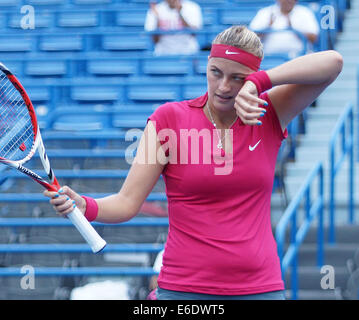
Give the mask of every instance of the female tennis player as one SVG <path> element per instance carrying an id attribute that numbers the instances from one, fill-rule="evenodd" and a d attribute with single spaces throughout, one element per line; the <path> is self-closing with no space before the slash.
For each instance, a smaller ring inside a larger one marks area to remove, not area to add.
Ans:
<path id="1" fill-rule="evenodd" d="M 58 214 L 65 215 L 71 211 L 74 202 L 88 219 L 106 223 L 119 223 L 134 218 L 162 173 L 166 185 L 169 213 L 169 231 L 158 281 L 157 299 L 284 299 L 284 287 L 276 245 L 271 229 L 270 204 L 277 153 L 282 141 L 287 135 L 287 126 L 291 120 L 308 106 L 333 82 L 341 71 L 343 62 L 341 55 L 334 51 L 324 51 L 300 57 L 266 71 L 258 71 L 263 55 L 262 44 L 256 34 L 242 26 L 234 26 L 223 31 L 214 39 L 207 66 L 208 92 L 194 100 L 167 103 L 157 108 L 149 118 L 138 148 L 136 157 L 120 192 L 100 199 L 84 198 L 67 186 L 59 193 L 45 191 Z"/>

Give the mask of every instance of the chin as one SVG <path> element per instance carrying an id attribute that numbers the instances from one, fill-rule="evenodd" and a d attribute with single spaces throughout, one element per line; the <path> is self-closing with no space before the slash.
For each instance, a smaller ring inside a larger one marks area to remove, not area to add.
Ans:
<path id="1" fill-rule="evenodd" d="M 217 97 L 215 97 L 215 99 L 213 101 L 213 106 L 214 106 L 216 110 L 221 111 L 228 111 L 232 109 L 233 109 L 234 105 L 234 99 L 226 100 L 221 99 Z"/>

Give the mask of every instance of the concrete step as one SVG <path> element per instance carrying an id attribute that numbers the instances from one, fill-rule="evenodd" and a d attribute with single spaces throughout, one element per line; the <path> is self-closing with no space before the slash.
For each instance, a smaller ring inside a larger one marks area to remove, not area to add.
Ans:
<path id="1" fill-rule="evenodd" d="M 355 253 L 359 246 L 357 243 L 338 243 L 338 241 L 336 245 L 325 244 L 325 253 L 324 264 L 334 266 L 345 267 L 348 259 L 353 259 Z M 317 243 L 307 244 L 307 243 L 301 245 L 298 256 L 300 266 L 315 266 L 317 263 Z M 327 232 L 325 236 L 328 236 Z"/>
<path id="2" fill-rule="evenodd" d="M 344 199 L 349 192 L 349 179 L 346 172 L 341 173 L 340 171 L 335 178 L 336 197 Z M 294 193 L 293 196 L 297 192 L 300 187 L 304 182 L 307 176 L 302 176 L 299 174 L 293 175 L 285 177 L 285 182 L 287 191 L 291 194 Z M 325 194 L 329 193 L 329 174 L 325 174 L 323 179 L 326 188 Z M 358 184 L 357 179 L 354 179 L 354 191 L 356 197 L 359 193 L 358 188 L 355 188 Z M 317 182 L 318 179 L 313 181 L 311 187 L 313 191 L 318 189 L 317 187 L 318 183 Z"/>
<path id="3" fill-rule="evenodd" d="M 306 123 L 308 123 L 308 121 L 315 122 L 320 122 L 328 120 L 332 122 L 332 120 L 336 122 L 339 118 L 343 110 L 341 107 L 334 106 L 332 106 L 325 108 L 320 107 L 316 108 L 310 108 L 306 110 L 308 110 Z"/>
<path id="4" fill-rule="evenodd" d="M 359 10 L 359 5 L 358 0 L 351 0 L 350 3 L 350 10 L 346 11 L 349 13 Z"/>
<path id="5" fill-rule="evenodd" d="M 298 300 L 338 300 L 340 299 L 337 293 L 333 290 L 327 289 L 329 290 L 299 290 L 298 293 Z M 289 290 L 287 291 L 286 292 L 286 299 L 290 300 L 291 298 L 291 291 Z"/>
<path id="6" fill-rule="evenodd" d="M 336 241 L 340 246 L 348 244 L 348 248 L 353 247 L 350 249 L 359 249 L 359 225 L 355 224 L 349 225 L 351 224 L 347 224 L 342 226 L 338 226 L 336 229 Z M 312 226 L 308 231 L 303 244 L 315 244 L 317 241 L 317 231 L 318 231 L 316 227 Z M 324 230 L 324 234 L 328 235 L 329 227 L 325 225 Z M 325 248 L 331 250 L 337 245 L 332 246 L 327 244 Z"/>
<path id="7" fill-rule="evenodd" d="M 318 106 L 317 107 L 313 107 L 307 108 L 307 114 L 309 118 L 309 119 L 319 117 L 333 117 L 335 118 L 342 113 L 343 109 L 341 106 L 335 107 L 326 108 Z"/>
<path id="8" fill-rule="evenodd" d="M 359 44 L 357 47 L 355 42 L 351 46 L 351 44 L 348 40 L 347 45 L 337 46 L 336 45 L 335 50 L 339 52 L 343 57 L 345 56 L 349 56 L 353 54 L 353 50 L 358 50 L 359 46 Z M 344 65 L 346 64 L 346 60 L 344 58 Z"/>
<path id="9" fill-rule="evenodd" d="M 342 37 L 342 35 L 339 35 L 338 37 L 338 41 L 336 45 L 335 49 L 339 51 L 341 49 L 354 49 L 359 48 L 359 41 L 341 41 Z M 351 51 L 350 54 L 353 54 L 353 51 Z M 356 16 L 355 19 L 358 19 Z"/>
<path id="10" fill-rule="evenodd" d="M 357 100 L 356 93 L 354 92 L 349 93 L 345 96 L 341 95 L 339 91 L 338 93 L 329 93 L 320 97 L 320 99 L 318 99 L 316 103 L 318 108 L 329 109 L 334 109 L 343 110 L 348 104 L 352 104 L 355 110 L 356 108 L 356 102 Z"/>
<path id="11" fill-rule="evenodd" d="M 353 92 L 343 97 L 342 95 L 338 94 L 328 94 L 324 96 L 321 96 L 317 103 L 319 107 L 327 108 L 331 107 L 340 108 L 344 108 L 348 103 L 352 103 L 355 105 L 357 98 L 356 99 L 356 94 L 357 93 Z"/>
<path id="12" fill-rule="evenodd" d="M 329 159 L 329 155 L 328 146 L 324 145 L 320 147 L 314 149 L 312 148 L 305 148 L 303 143 L 300 148 L 297 148 L 295 153 L 296 161 L 296 162 L 300 163 L 303 162 L 301 161 L 306 162 L 310 161 L 314 165 L 318 161 Z"/>
<path id="13" fill-rule="evenodd" d="M 298 268 L 298 285 L 301 290 L 317 290 L 319 294 L 322 291 L 326 292 L 328 290 L 322 289 L 321 282 L 323 278 L 328 271 L 321 273 L 321 268 L 319 267 L 302 266 Z M 349 272 L 347 271 L 346 267 L 342 267 L 336 266 L 338 267 L 333 267 L 334 275 L 334 287 L 345 287 L 347 280 L 349 276 Z M 286 289 L 292 289 L 291 282 L 291 277 L 289 271 L 285 276 L 285 285 Z"/>
<path id="14" fill-rule="evenodd" d="M 330 135 L 327 134 L 319 135 L 313 133 L 309 134 L 307 133 L 298 139 L 296 148 L 323 148 L 329 148 L 330 143 Z"/>
<path id="15" fill-rule="evenodd" d="M 339 173 L 334 179 L 335 186 L 335 198 L 339 200 L 340 199 L 346 201 L 349 195 L 349 179 L 348 175 L 345 171 L 343 174 Z M 295 190 L 298 190 L 304 182 L 306 176 L 301 175 L 299 170 L 298 172 L 292 171 L 285 179 L 286 187 L 286 191 L 290 192 L 291 195 L 294 191 L 293 197 L 296 193 Z M 325 199 L 329 199 L 329 189 L 330 177 L 329 173 L 325 173 L 323 178 L 324 182 L 324 191 Z M 313 198 L 317 196 L 319 185 L 317 181 L 313 181 L 311 185 L 311 193 Z M 353 178 L 354 188 L 354 197 L 359 195 L 358 187 L 358 183 Z M 356 199 L 353 200 L 356 202 Z"/>
<path id="16" fill-rule="evenodd" d="M 334 215 L 334 220 L 337 227 L 345 226 L 349 224 L 349 210 L 347 204 L 345 205 L 343 200 L 340 206 L 341 202 L 337 201 L 336 202 L 335 210 Z M 286 208 L 276 207 L 272 206 L 271 211 L 271 221 L 274 228 L 278 223 L 282 217 L 284 213 Z M 323 212 L 324 213 L 323 222 L 323 226 L 330 226 L 329 219 L 329 205 L 325 204 Z M 305 215 L 303 207 L 303 204 L 297 211 L 298 216 L 297 217 L 297 224 L 299 225 L 303 223 L 304 217 Z M 357 203 L 354 212 L 354 224 L 359 224 L 359 217 L 358 215 L 359 207 Z M 318 216 L 312 222 L 313 227 L 318 227 Z"/>
<path id="17" fill-rule="evenodd" d="M 309 133 L 307 132 L 303 134 L 299 134 L 297 137 L 298 148 L 301 147 L 306 147 L 306 143 L 312 142 L 316 140 L 318 141 L 322 141 L 323 143 L 330 140 L 330 134 L 327 132 L 320 130 L 314 133 Z M 310 123 L 308 122 L 313 120 L 309 119 L 308 119 L 307 123 Z"/>
<path id="18" fill-rule="evenodd" d="M 349 80 L 345 81 L 346 80 L 341 81 L 337 81 L 337 80 L 329 86 L 326 90 L 327 91 L 333 88 L 334 89 L 340 89 L 340 90 L 344 89 L 348 89 L 348 88 L 356 90 L 354 89 L 358 88 L 356 86 L 356 84 Z M 353 63 L 355 63 L 359 62 L 359 58 L 357 57 L 355 57 Z M 347 57 L 344 57 L 345 61 L 344 59 L 345 62 L 352 60 Z"/>
<path id="19" fill-rule="evenodd" d="M 342 111 L 349 102 L 356 103 L 357 99 L 357 77 L 359 57 L 356 53 L 359 49 L 359 1 L 352 0 L 352 9 L 347 12 L 344 22 L 344 32 L 338 35 L 336 49 L 344 56 L 344 66 L 342 72 L 334 83 L 326 89 L 317 100 L 317 107 L 309 110 L 305 134 L 299 136 L 295 162 L 286 164 L 287 172 L 285 180 L 287 190 L 290 197 L 294 196 L 315 164 L 317 160 L 323 161 L 325 168 L 325 188 L 326 199 L 328 192 L 329 142 L 331 134 Z M 347 260 L 353 258 L 355 252 L 359 246 L 359 226 L 347 224 L 348 216 L 347 200 L 348 192 L 347 182 L 348 162 L 345 161 L 336 181 L 337 190 L 336 199 L 336 235 L 337 243 L 333 245 L 325 244 L 325 264 L 334 266 L 335 276 L 335 287 L 345 288 L 349 273 L 346 267 Z M 321 281 L 324 275 L 316 265 L 317 243 L 317 231 L 315 227 L 317 223 L 316 218 L 299 251 L 299 290 L 298 295 L 300 300 L 335 300 L 341 298 L 337 290 L 324 290 L 321 286 Z M 285 209 L 281 205 L 280 194 L 273 203 L 272 215 L 277 222 Z M 327 239 L 328 231 L 328 212 L 326 204 L 325 215 L 325 227 L 324 232 Z M 290 272 L 285 275 L 287 289 L 290 289 Z M 303 218 L 298 216 L 298 226 Z M 290 297 L 290 290 L 286 290 L 286 295 Z M 359 199 L 359 194 L 356 190 L 356 199 Z M 303 210 L 299 209 L 298 214 L 302 214 Z M 355 170 L 359 170 L 357 162 Z M 355 205 L 359 210 L 359 203 Z M 313 188 L 317 187 L 315 182 Z"/>
<path id="20" fill-rule="evenodd" d="M 316 148 L 309 148 L 311 147 L 305 148 L 304 142 L 300 147 L 296 149 L 296 155 L 295 153 L 296 161 L 296 162 L 300 163 L 301 161 L 308 162 L 308 161 L 314 164 L 318 161 L 325 161 L 325 162 L 329 161 L 329 142 L 326 146 L 326 144 L 320 145 Z M 340 148 L 340 145 L 336 145 L 336 150 L 335 148 L 336 154 L 335 152 L 337 159 L 340 154 L 338 148 Z M 322 129 L 321 125 L 320 128 Z"/>
<path id="21" fill-rule="evenodd" d="M 296 177 L 298 176 L 304 178 L 309 174 L 313 167 L 312 163 L 308 162 L 301 162 L 299 163 L 287 163 L 286 168 L 286 177 Z M 346 161 L 344 161 L 340 171 L 338 172 L 339 176 L 348 176 L 349 172 L 348 173 L 349 167 L 349 163 Z M 324 178 L 328 177 L 329 175 L 329 165 L 324 165 Z M 354 168 L 354 172 L 358 172 L 359 168 L 359 164 L 355 162 Z M 338 178 L 341 179 L 346 179 L 344 178 Z"/>
<path id="22" fill-rule="evenodd" d="M 298 255 L 298 261 L 299 265 L 298 270 L 299 300 L 325 300 L 340 299 L 338 288 L 346 289 L 348 279 L 350 274 L 347 265 L 347 261 L 354 258 L 355 253 L 359 247 L 359 225 L 346 225 L 336 228 L 336 236 L 337 242 L 333 245 L 326 243 L 324 247 L 325 252 L 324 265 L 326 266 L 333 267 L 334 275 L 334 286 L 335 290 L 331 289 L 323 289 L 321 282 L 324 276 L 329 272 L 317 266 L 317 247 L 316 243 L 317 235 L 317 229 L 314 227 L 310 228 L 303 243 L 300 248 Z M 285 274 L 285 282 L 287 298 L 290 298 L 291 290 L 291 286 L 290 269 Z M 324 234 L 328 235 L 328 227 L 324 227 Z"/>
<path id="23" fill-rule="evenodd" d="M 345 26 L 345 31 L 342 35 L 338 40 L 341 41 L 347 41 L 358 42 L 359 40 L 359 35 L 356 31 L 355 28 L 357 28 L 354 24 L 353 26 L 348 24 L 348 25 Z M 354 28 L 354 30 L 352 29 L 350 28 Z"/>
<path id="24" fill-rule="evenodd" d="M 307 121 L 305 125 L 306 134 L 314 134 L 318 132 L 319 131 L 326 132 L 329 137 L 335 127 L 336 124 L 338 119 L 335 117 L 331 117 L 323 119 L 325 118 L 320 119 L 320 121 Z"/>
<path id="25" fill-rule="evenodd" d="M 346 207 L 348 204 L 350 191 L 349 190 L 349 183 L 345 178 L 341 179 L 337 177 L 335 181 L 335 192 L 334 199 L 336 207 L 339 208 Z M 285 188 L 287 196 L 289 201 L 295 197 L 305 181 L 305 178 L 298 176 L 291 177 L 285 178 Z M 318 196 L 319 184 L 318 186 L 317 178 L 311 185 L 311 200 L 316 199 Z M 329 180 L 324 180 L 324 187 L 325 185 L 324 193 L 324 197 L 325 205 L 330 204 L 329 185 Z M 354 206 L 358 209 L 358 202 L 359 196 L 358 183 L 354 181 L 354 196 L 353 194 L 354 202 Z"/>
<path id="26" fill-rule="evenodd" d="M 344 80 L 352 79 L 354 82 L 357 76 L 357 71 L 355 67 L 353 69 L 353 66 L 347 66 L 345 62 L 344 63 L 343 68 L 341 73 L 339 77 L 341 77 L 338 79 L 346 79 Z M 347 49 L 340 49 L 336 50 L 344 56 L 351 54 L 352 50 L 352 49 Z M 347 52 L 346 50 L 347 50 L 349 51 Z"/>

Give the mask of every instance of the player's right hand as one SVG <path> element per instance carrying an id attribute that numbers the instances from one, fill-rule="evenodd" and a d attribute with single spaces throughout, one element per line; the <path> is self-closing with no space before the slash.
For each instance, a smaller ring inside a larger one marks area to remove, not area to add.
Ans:
<path id="1" fill-rule="evenodd" d="M 259 106 L 265 105 L 263 106 L 269 105 L 266 101 L 258 97 L 257 89 L 254 83 L 250 81 L 246 81 L 239 91 L 235 99 L 234 107 L 236 111 L 237 116 L 241 119 L 244 124 L 249 125 L 261 125 L 262 123 L 259 119 L 266 114 L 266 109 Z"/>
<path id="2" fill-rule="evenodd" d="M 49 202 L 53 207 L 57 214 L 62 215 L 60 216 L 65 216 L 71 212 L 76 207 L 84 214 L 86 210 L 86 201 L 78 194 L 69 187 L 64 185 L 58 192 L 49 191 L 47 190 L 43 192 L 44 196 L 51 198 Z"/>

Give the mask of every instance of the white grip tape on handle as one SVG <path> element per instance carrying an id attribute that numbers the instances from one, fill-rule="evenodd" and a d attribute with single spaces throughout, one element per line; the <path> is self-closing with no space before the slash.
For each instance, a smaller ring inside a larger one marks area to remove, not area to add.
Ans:
<path id="1" fill-rule="evenodd" d="M 75 209 L 70 213 L 67 216 L 90 246 L 93 252 L 97 253 L 103 249 L 106 245 L 106 241 L 102 239 L 90 223 L 84 216 L 81 212 L 76 206 Z"/>

